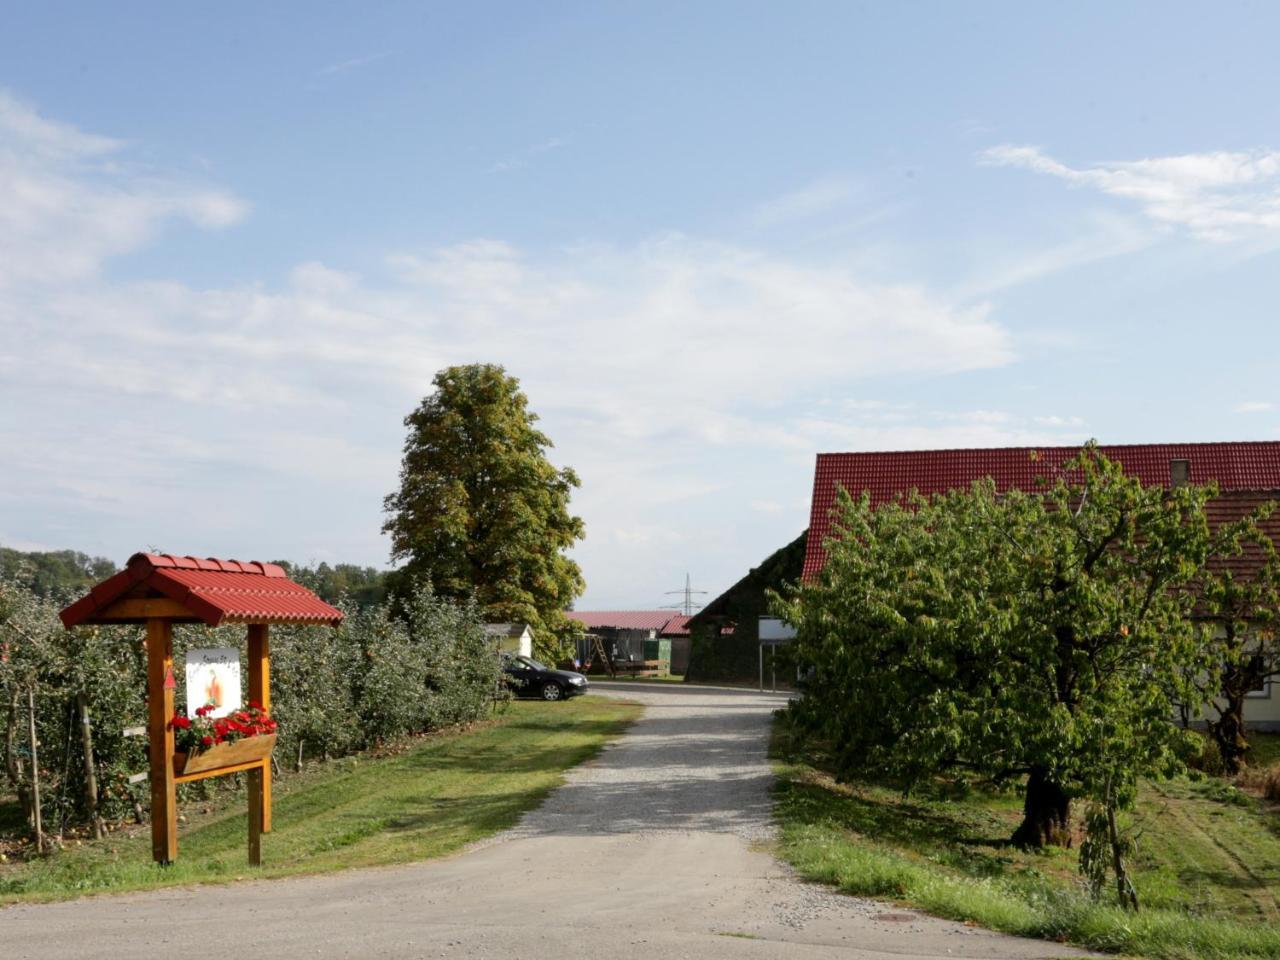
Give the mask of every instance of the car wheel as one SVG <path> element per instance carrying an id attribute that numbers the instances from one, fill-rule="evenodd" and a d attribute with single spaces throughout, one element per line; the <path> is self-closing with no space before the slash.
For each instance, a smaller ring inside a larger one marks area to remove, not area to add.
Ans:
<path id="1" fill-rule="evenodd" d="M 546 682 L 541 689 L 541 697 L 546 701 L 560 701 L 564 695 L 560 685 L 554 682 Z"/>

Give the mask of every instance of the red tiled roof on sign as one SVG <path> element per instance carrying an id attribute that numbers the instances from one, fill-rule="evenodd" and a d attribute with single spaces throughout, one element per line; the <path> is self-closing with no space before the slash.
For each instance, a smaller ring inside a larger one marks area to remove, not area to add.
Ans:
<path id="1" fill-rule="evenodd" d="M 190 619 L 214 626 L 224 623 L 277 623 L 338 625 L 343 618 L 342 612 L 328 604 L 306 588 L 288 579 L 280 565 L 175 555 L 139 553 L 130 558 L 125 569 L 92 588 L 91 592 L 62 611 L 60 615 L 66 627 L 105 621 L 98 616 L 117 600 L 159 598 L 175 601 L 190 611 Z"/>
<path id="2" fill-rule="evenodd" d="M 1003 448 L 818 454 L 803 575 L 806 580 L 821 570 L 826 558 L 824 543 L 831 531 L 831 513 L 839 486 L 855 497 L 866 491 L 875 507 L 915 489 L 925 496 L 964 487 L 981 478 L 991 477 L 1000 493 L 1012 489 L 1038 490 L 1038 479 L 1053 483 L 1064 465 L 1079 452 L 1080 447 L 1019 447 Z M 1100 451 L 1146 485 L 1170 485 L 1171 461 L 1188 461 L 1191 483 L 1217 482 L 1222 491 L 1280 489 L 1280 441 L 1123 445 L 1100 446 Z"/>
<path id="3" fill-rule="evenodd" d="M 677 616 L 675 611 L 669 610 L 587 611 L 569 611 L 565 614 L 569 619 L 577 621 L 589 630 L 597 629 L 652 630 L 660 631 Z"/>

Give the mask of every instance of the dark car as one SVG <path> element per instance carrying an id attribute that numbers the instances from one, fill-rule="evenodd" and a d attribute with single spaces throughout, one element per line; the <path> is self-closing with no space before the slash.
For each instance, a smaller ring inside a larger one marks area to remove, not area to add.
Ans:
<path id="1" fill-rule="evenodd" d="M 587 692 L 589 685 L 586 677 L 578 673 L 551 668 L 531 658 L 522 656 L 504 656 L 502 665 L 509 686 L 516 695 L 537 697 L 549 701 L 557 701 Z"/>

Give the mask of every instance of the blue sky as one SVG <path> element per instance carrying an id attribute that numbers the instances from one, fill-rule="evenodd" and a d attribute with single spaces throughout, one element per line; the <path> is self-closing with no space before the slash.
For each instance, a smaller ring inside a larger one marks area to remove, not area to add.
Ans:
<path id="1" fill-rule="evenodd" d="M 0 18 L 0 544 L 76 548 L 122 560 L 135 550 L 386 564 L 380 499 L 396 485 L 404 418 L 446 363 L 499 361 L 522 380 L 556 451 L 584 480 L 575 502 L 589 533 L 577 553 L 589 585 L 580 607 L 655 607 L 686 573 L 714 594 L 804 528 L 815 451 L 953 446 L 1280 438 L 1277 294 L 1280 290 L 1280 9 L 1270 4 L 896 4 L 687 4 L 13 4 Z"/>

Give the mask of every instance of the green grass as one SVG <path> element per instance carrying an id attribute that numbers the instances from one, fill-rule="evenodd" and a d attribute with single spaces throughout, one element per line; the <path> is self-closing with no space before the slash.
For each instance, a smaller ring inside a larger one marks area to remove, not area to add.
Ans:
<path id="1" fill-rule="evenodd" d="M 1247 755 L 1249 765 L 1257 767 L 1268 767 L 1280 764 L 1280 733 L 1255 733 L 1249 735 L 1250 748 Z"/>
<path id="2" fill-rule="evenodd" d="M 1183 779 L 1145 787 L 1134 817 L 1141 834 L 1134 870 L 1143 909 L 1137 916 L 1089 899 L 1079 884 L 1076 850 L 1019 851 L 1004 844 L 1020 817 L 1020 798 L 1011 793 L 987 792 L 940 784 L 931 796 L 905 799 L 895 790 L 871 784 L 838 785 L 816 765 L 791 753 L 782 736 L 777 736 L 774 753 L 779 780 L 774 809 L 780 825 L 780 854 L 806 878 L 836 886 L 847 893 L 888 899 L 952 919 L 974 922 L 993 929 L 1132 955 L 1174 959 L 1280 957 L 1280 815 L 1221 781 Z"/>
<path id="3" fill-rule="evenodd" d="M 207 803 L 188 803 L 183 811 L 194 821 L 180 828 L 178 861 L 165 868 L 151 863 L 147 828 L 25 862 L 0 866 L 0 903 L 65 899 L 91 894 L 197 883 L 215 883 L 417 861 L 446 854 L 510 826 L 562 781 L 564 771 L 596 754 L 607 740 L 617 737 L 639 713 L 639 706 L 589 696 L 563 703 L 515 703 L 494 722 L 464 732 L 416 741 L 399 754 L 380 758 L 359 757 L 335 762 L 275 782 L 273 832 L 263 837 L 263 867 L 254 870 L 246 864 L 247 824 L 243 795 L 205 816 L 198 813 Z"/>

